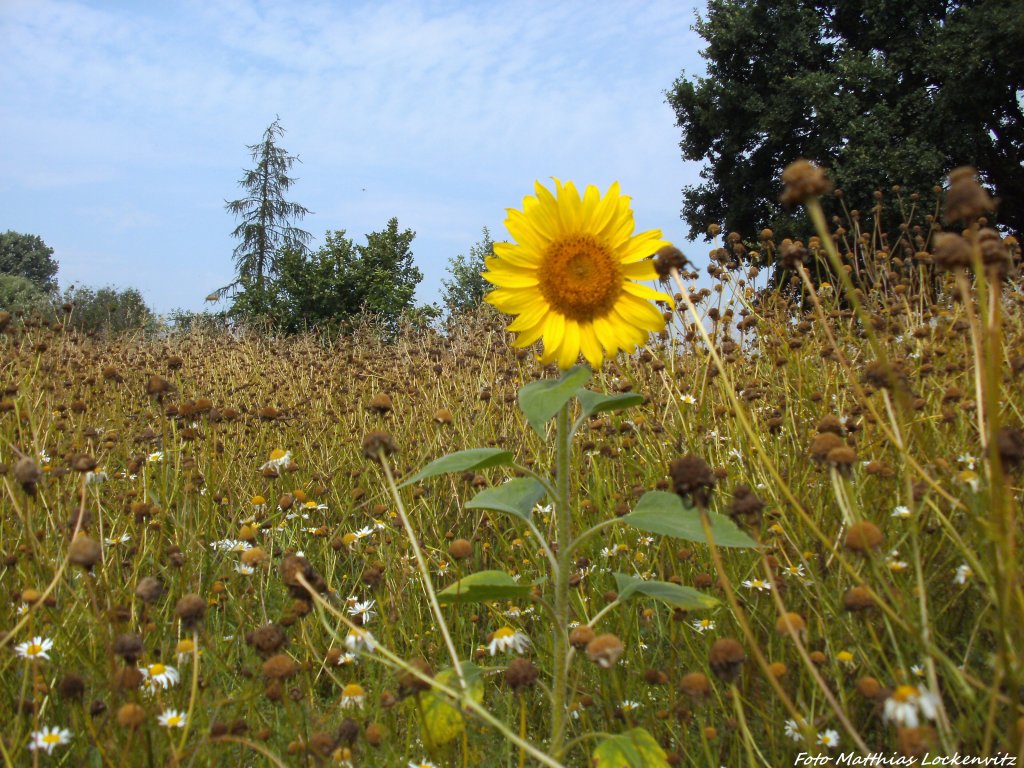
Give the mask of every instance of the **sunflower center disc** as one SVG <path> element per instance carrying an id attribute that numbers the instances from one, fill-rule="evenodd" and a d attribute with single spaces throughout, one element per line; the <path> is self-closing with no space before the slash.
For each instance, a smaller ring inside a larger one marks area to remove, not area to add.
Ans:
<path id="1" fill-rule="evenodd" d="M 622 288 L 622 278 L 619 266 L 609 250 L 590 236 L 573 236 L 552 242 L 544 254 L 538 273 L 540 291 L 552 308 L 569 318 L 579 321 L 588 321 L 608 314 L 618 298 Z"/>

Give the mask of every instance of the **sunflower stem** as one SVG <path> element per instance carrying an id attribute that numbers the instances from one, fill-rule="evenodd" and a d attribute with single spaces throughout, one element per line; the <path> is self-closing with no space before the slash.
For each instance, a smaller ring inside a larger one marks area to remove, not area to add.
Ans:
<path id="1" fill-rule="evenodd" d="M 554 580 L 555 584 L 553 643 L 553 662 L 554 668 L 551 695 L 552 706 L 550 751 L 553 757 L 560 759 L 565 737 L 565 721 L 567 708 L 568 664 L 569 581 L 572 562 L 572 523 L 570 501 L 570 477 L 572 432 L 570 423 L 569 402 L 560 408 L 557 416 L 556 495 L 554 501 L 557 530 L 557 569 Z"/>

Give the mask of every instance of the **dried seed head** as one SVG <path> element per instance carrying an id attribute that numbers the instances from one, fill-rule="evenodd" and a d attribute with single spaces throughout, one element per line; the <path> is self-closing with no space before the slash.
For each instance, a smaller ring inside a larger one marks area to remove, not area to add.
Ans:
<path id="1" fill-rule="evenodd" d="M 385 393 L 379 393 L 373 397 L 367 406 L 367 409 L 379 415 L 385 415 L 393 410 L 393 402 L 391 397 Z"/>
<path id="2" fill-rule="evenodd" d="M 742 646 L 738 641 L 728 638 L 722 638 L 714 642 L 709 652 L 709 664 L 713 672 L 724 682 L 731 682 L 736 679 L 746 658 L 745 652 Z"/>
<path id="3" fill-rule="evenodd" d="M 864 611 L 875 607 L 875 602 L 868 589 L 860 586 L 850 588 L 844 595 L 843 600 L 843 606 L 845 610 L 853 612 L 860 611 Z"/>
<path id="4" fill-rule="evenodd" d="M 972 221 L 996 209 L 996 203 L 981 186 L 978 180 L 976 169 L 970 166 L 960 166 L 949 173 L 950 187 L 945 197 L 944 212 L 944 219 L 948 222 L 959 220 Z"/>
<path id="5" fill-rule="evenodd" d="M 866 698 L 874 700 L 882 698 L 886 695 L 886 691 L 875 677 L 866 676 L 859 679 L 856 683 L 856 689 L 860 695 Z"/>
<path id="6" fill-rule="evenodd" d="M 126 703 L 119 708 L 116 714 L 116 720 L 121 727 L 134 729 L 140 726 L 145 720 L 146 716 L 145 711 L 140 705 L 133 703 Z"/>
<path id="7" fill-rule="evenodd" d="M 707 676 L 700 672 L 691 672 L 684 675 L 681 679 L 679 685 L 680 691 L 689 696 L 696 699 L 707 698 L 711 693 L 711 685 Z"/>
<path id="8" fill-rule="evenodd" d="M 122 657 L 126 663 L 134 664 L 142 654 L 143 650 L 143 645 L 141 636 L 134 633 L 126 633 L 118 636 L 115 640 L 113 648 L 114 653 Z"/>
<path id="9" fill-rule="evenodd" d="M 247 644 L 251 645 L 263 658 L 267 658 L 276 652 L 287 643 L 287 636 L 283 628 L 273 623 L 269 623 L 247 633 L 245 639 Z"/>
<path id="10" fill-rule="evenodd" d="M 877 549 L 883 543 L 884 537 L 880 529 L 874 524 L 868 521 L 860 521 L 850 526 L 844 540 L 844 545 L 849 549 L 856 552 L 866 552 L 873 549 Z"/>
<path id="11" fill-rule="evenodd" d="M 803 618 L 798 614 L 794 612 L 788 612 L 779 617 L 776 622 L 775 627 L 777 633 L 783 636 L 789 636 L 791 631 L 802 636 L 806 631 L 806 624 Z"/>
<path id="12" fill-rule="evenodd" d="M 829 454 L 832 450 L 845 446 L 847 444 L 836 434 L 830 431 L 817 434 L 812 440 L 809 451 L 810 456 L 814 461 L 821 462 L 826 461 Z"/>
<path id="13" fill-rule="evenodd" d="M 505 673 L 505 681 L 513 691 L 518 691 L 522 689 L 532 687 L 536 682 L 538 678 L 538 671 L 536 667 L 530 660 L 523 658 L 515 658 L 509 665 Z"/>
<path id="14" fill-rule="evenodd" d="M 832 186 L 823 169 L 805 159 L 799 159 L 789 164 L 783 171 L 782 180 L 784 189 L 780 199 L 787 206 L 799 205 L 812 198 L 817 197 L 830 191 Z"/>
<path id="15" fill-rule="evenodd" d="M 746 485 L 741 485 L 736 487 L 729 510 L 730 516 L 738 522 L 750 527 L 759 527 L 764 504 L 758 497 L 754 491 Z"/>
<path id="16" fill-rule="evenodd" d="M 89 537 L 85 534 L 80 532 L 71 543 L 69 547 L 69 563 L 77 565 L 88 571 L 92 569 L 101 559 L 102 555 L 102 549 L 99 543 Z"/>
<path id="17" fill-rule="evenodd" d="M 674 460 L 670 463 L 669 470 L 674 492 L 683 497 L 688 497 L 697 505 L 703 507 L 707 505 L 716 481 L 715 474 L 704 460 L 694 455 L 690 454 Z"/>
<path id="18" fill-rule="evenodd" d="M 597 636 L 586 645 L 586 652 L 590 661 L 597 664 L 604 669 L 612 667 L 622 655 L 624 651 L 623 643 L 616 635 L 608 633 Z"/>
<path id="19" fill-rule="evenodd" d="M 449 547 L 449 553 L 452 558 L 456 560 L 462 560 L 471 557 L 473 553 L 473 545 L 467 540 L 463 538 L 459 538 L 452 541 Z"/>
<path id="20" fill-rule="evenodd" d="M 84 694 L 85 687 L 84 680 L 79 676 L 73 673 L 68 673 L 62 677 L 58 685 L 58 690 L 62 698 L 69 700 L 81 700 Z"/>
<path id="21" fill-rule="evenodd" d="M 163 582 L 158 577 L 148 576 L 141 579 L 138 583 L 135 590 L 135 595 L 146 603 L 153 603 L 162 597 L 164 590 Z"/>
<path id="22" fill-rule="evenodd" d="M 267 659 L 262 666 L 263 675 L 269 679 L 274 680 L 288 679 L 294 676 L 299 669 L 292 658 L 285 654 L 277 654 Z"/>
<path id="23" fill-rule="evenodd" d="M 190 629 L 196 627 L 203 619 L 205 615 L 207 607 L 206 600 L 200 596 L 195 594 L 188 594 L 179 599 L 175 608 L 174 614 L 180 621 L 183 627 Z"/>
<path id="24" fill-rule="evenodd" d="M 427 690 L 431 687 L 429 683 L 423 680 L 418 676 L 409 671 L 404 671 L 398 676 L 399 693 L 403 697 L 415 694 L 421 691 Z M 424 676 L 431 678 L 433 677 L 433 671 L 431 666 L 424 658 L 413 659 L 408 662 L 409 666 Z"/>
<path id="25" fill-rule="evenodd" d="M 96 468 L 97 464 L 96 459 L 89 455 L 84 453 L 80 453 L 73 456 L 70 463 L 73 470 L 77 472 L 84 473 L 92 471 Z"/>
<path id="26" fill-rule="evenodd" d="M 27 457 L 22 457 L 15 464 L 13 470 L 13 475 L 15 479 L 26 493 L 33 496 L 35 495 L 37 483 L 43 478 L 43 472 L 31 458 Z"/>
<path id="27" fill-rule="evenodd" d="M 595 638 L 596 634 L 590 626 L 585 625 L 581 625 L 570 630 L 569 641 L 572 646 L 578 650 L 582 650 Z"/>
<path id="28" fill-rule="evenodd" d="M 386 456 L 394 454 L 398 450 L 392 437 L 389 433 L 381 431 L 372 431 L 365 436 L 362 445 L 363 454 L 366 458 L 379 463 L 381 454 Z"/>
<path id="29" fill-rule="evenodd" d="M 656 272 L 661 280 L 667 281 L 669 278 L 673 269 L 682 272 L 690 262 L 685 256 L 677 247 L 670 244 L 658 249 L 654 256 L 654 264 Z"/>

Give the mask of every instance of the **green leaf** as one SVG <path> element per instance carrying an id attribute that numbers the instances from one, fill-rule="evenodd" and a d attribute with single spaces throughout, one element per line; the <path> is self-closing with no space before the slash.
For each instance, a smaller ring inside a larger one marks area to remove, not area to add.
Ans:
<path id="1" fill-rule="evenodd" d="M 440 604 L 449 604 L 457 602 L 481 602 L 510 599 L 522 597 L 530 593 L 532 586 L 520 584 L 504 571 L 488 570 L 471 574 L 450 585 L 436 595 Z"/>
<path id="2" fill-rule="evenodd" d="M 692 588 L 668 582 L 643 580 L 626 574 L 614 573 L 619 599 L 623 601 L 638 595 L 648 596 L 661 601 L 671 606 L 681 608 L 688 611 L 709 609 L 718 605 L 719 601 L 715 598 Z"/>
<path id="3" fill-rule="evenodd" d="M 592 372 L 587 366 L 576 366 L 566 371 L 558 380 L 543 380 L 530 383 L 520 389 L 518 395 L 519 405 L 532 428 L 542 437 L 544 436 L 544 426 L 578 390 L 590 380 Z"/>
<path id="4" fill-rule="evenodd" d="M 707 543 L 699 511 L 692 507 L 687 507 L 677 494 L 661 491 L 649 491 L 642 496 L 633 512 L 623 517 L 622 521 L 646 532 L 671 536 L 691 541 Z M 723 547 L 753 548 L 757 545 L 752 538 L 737 527 L 731 519 L 713 512 L 707 512 L 715 545 Z"/>
<path id="5" fill-rule="evenodd" d="M 626 409 L 643 403 L 644 398 L 641 394 L 631 392 L 606 395 L 584 389 L 579 389 L 576 394 L 583 408 L 583 416 L 588 417 L 598 413 Z"/>
<path id="6" fill-rule="evenodd" d="M 444 456 L 435 460 L 403 482 L 399 487 L 404 487 L 437 475 L 481 469 L 508 464 L 513 461 L 513 453 L 504 449 L 492 448 L 479 448 L 459 451 Z"/>
<path id="7" fill-rule="evenodd" d="M 464 506 L 468 509 L 481 509 L 498 511 L 514 515 L 528 522 L 532 519 L 532 511 L 535 505 L 545 496 L 546 492 L 543 485 L 534 478 L 517 478 L 508 481 L 499 486 L 485 489 L 479 493 Z"/>
<path id="8" fill-rule="evenodd" d="M 598 768 L 669 768 L 666 754 L 651 734 L 644 728 L 635 728 L 620 734 L 609 736 L 602 741 L 592 754 L 594 765 Z"/>
<path id="9" fill-rule="evenodd" d="M 465 726 L 465 720 L 457 705 L 446 696 L 436 691 L 432 690 L 422 695 L 422 726 L 425 744 L 439 746 L 450 742 L 462 732 Z M 471 698 L 479 704 L 483 699 L 484 687 L 481 669 L 471 662 L 463 661 L 460 666 Z M 460 688 L 458 676 L 454 668 L 447 668 L 437 673 L 435 678 L 438 682 L 456 690 Z"/>

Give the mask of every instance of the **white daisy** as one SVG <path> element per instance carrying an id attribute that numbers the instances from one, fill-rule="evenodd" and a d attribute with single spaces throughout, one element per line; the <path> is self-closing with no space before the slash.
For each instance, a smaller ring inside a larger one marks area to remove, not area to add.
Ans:
<path id="1" fill-rule="evenodd" d="M 937 714 L 939 701 L 938 697 L 929 691 L 920 689 L 916 686 L 904 684 L 897 686 L 886 700 L 883 709 L 883 716 L 886 721 L 910 728 L 917 728 L 921 721 L 920 715 L 930 720 L 934 720 Z"/>
<path id="2" fill-rule="evenodd" d="M 695 630 L 701 633 L 715 629 L 715 622 L 709 619 L 697 619 L 692 621 L 692 625 Z"/>
<path id="3" fill-rule="evenodd" d="M 346 648 L 353 653 L 364 650 L 369 652 L 373 652 L 377 646 L 377 642 L 373 636 L 369 631 L 361 629 L 351 629 L 347 635 L 344 641 Z"/>
<path id="4" fill-rule="evenodd" d="M 829 729 L 818 734 L 817 743 L 827 748 L 833 748 L 839 745 L 839 736 L 837 731 L 833 729 Z"/>
<path id="5" fill-rule="evenodd" d="M 54 727 L 44 727 L 39 730 L 32 732 L 30 742 L 28 746 L 31 751 L 42 750 L 49 754 L 51 754 L 56 746 L 68 744 L 72 735 L 69 729 Z"/>
<path id="6" fill-rule="evenodd" d="M 291 461 L 291 452 L 280 449 L 275 449 L 270 453 L 268 461 L 263 464 L 259 467 L 260 471 L 270 469 L 279 470 L 289 465 Z"/>
<path id="7" fill-rule="evenodd" d="M 354 617 L 359 616 L 364 625 L 368 623 L 377 615 L 373 609 L 376 601 L 371 599 L 367 601 L 360 601 L 356 600 L 347 610 L 348 614 Z"/>
<path id="8" fill-rule="evenodd" d="M 493 656 L 499 652 L 510 652 L 518 654 L 525 652 L 530 647 L 530 641 L 527 635 L 512 629 L 511 627 L 506 626 L 500 628 L 493 633 L 492 638 L 487 647 L 490 655 Z"/>
<path id="9" fill-rule="evenodd" d="M 767 582 L 760 579 L 750 579 L 742 582 L 742 585 L 750 589 L 755 589 L 762 592 L 771 590 L 772 586 L 770 582 Z"/>
<path id="10" fill-rule="evenodd" d="M 960 585 L 964 585 L 969 579 L 973 577 L 973 571 L 970 566 L 965 563 L 956 568 L 954 578 L 954 583 Z"/>
<path id="11" fill-rule="evenodd" d="M 169 728 L 183 728 L 187 721 L 187 714 L 178 710 L 172 709 L 166 709 L 158 716 L 158 723 L 162 726 Z"/>
<path id="12" fill-rule="evenodd" d="M 50 659 L 49 652 L 53 647 L 54 643 L 51 639 L 36 636 L 29 641 L 15 645 L 15 652 L 24 659 Z"/>
<path id="13" fill-rule="evenodd" d="M 167 689 L 175 685 L 179 682 L 180 677 L 176 668 L 159 663 L 154 663 L 140 668 L 140 671 L 151 685 L 165 689 Z"/>
<path id="14" fill-rule="evenodd" d="M 911 511 L 906 505 L 900 505 L 895 507 L 891 515 L 892 517 L 901 519 L 905 519 L 911 517 Z"/>

